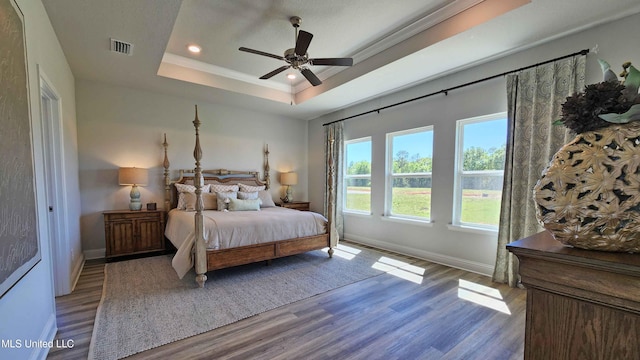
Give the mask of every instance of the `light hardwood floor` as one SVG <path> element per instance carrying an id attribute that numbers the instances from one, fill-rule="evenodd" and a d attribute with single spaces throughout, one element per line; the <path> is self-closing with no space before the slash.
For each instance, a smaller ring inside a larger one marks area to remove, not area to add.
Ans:
<path id="1" fill-rule="evenodd" d="M 408 257 L 386 253 L 425 270 L 420 285 L 393 274 L 382 275 L 349 285 L 189 338 L 131 356 L 130 359 L 523 359 L 526 291 L 491 282 L 488 277 Z M 96 312 L 102 290 L 104 262 L 88 260 L 73 293 L 56 299 L 59 332 L 55 339 L 66 340 L 73 339 L 75 347 L 69 349 L 51 349 L 48 359 L 86 359 Z M 510 315 L 466 299 L 473 299 L 511 313 Z"/>

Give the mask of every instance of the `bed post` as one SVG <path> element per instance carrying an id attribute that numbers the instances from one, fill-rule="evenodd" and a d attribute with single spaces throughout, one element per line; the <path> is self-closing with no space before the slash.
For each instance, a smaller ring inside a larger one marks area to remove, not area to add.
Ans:
<path id="1" fill-rule="evenodd" d="M 265 189 L 270 189 L 270 174 L 269 157 L 269 153 L 268 144 L 266 144 L 266 147 L 264 151 L 265 160 L 264 165 L 264 175 Z"/>
<path id="2" fill-rule="evenodd" d="M 164 135 L 164 141 L 162 145 L 164 149 L 164 159 L 163 163 L 164 171 L 164 175 L 165 197 L 164 207 L 165 213 L 169 211 L 171 207 L 171 183 L 169 173 L 170 162 L 169 162 L 167 153 L 168 145 L 166 137 L 166 132 Z"/>
<path id="3" fill-rule="evenodd" d="M 207 270 L 207 266 L 206 249 L 204 241 L 204 232 L 202 191 L 203 181 L 200 161 L 202 157 L 202 151 L 199 139 L 199 128 L 201 123 L 198 117 L 197 104 L 195 107 L 195 118 L 193 122 L 195 129 L 196 140 L 193 154 L 195 161 L 194 181 L 196 198 L 195 231 L 195 263 L 196 281 L 201 289 L 203 288 L 207 278 L 206 274 Z"/>

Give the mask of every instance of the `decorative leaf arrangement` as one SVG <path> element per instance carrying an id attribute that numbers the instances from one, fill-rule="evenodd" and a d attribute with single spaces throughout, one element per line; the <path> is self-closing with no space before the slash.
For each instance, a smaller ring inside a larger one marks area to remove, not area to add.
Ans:
<path id="1" fill-rule="evenodd" d="M 640 96 L 638 92 L 640 85 L 640 72 L 629 62 L 624 63 L 620 81 L 607 62 L 602 60 L 598 60 L 603 71 L 604 81 L 586 86 L 584 91 L 568 97 L 562 107 L 562 118 L 553 124 L 562 124 L 576 133 L 581 133 L 602 128 L 611 125 L 612 123 L 619 124 L 627 123 L 631 121 L 640 120 Z"/>

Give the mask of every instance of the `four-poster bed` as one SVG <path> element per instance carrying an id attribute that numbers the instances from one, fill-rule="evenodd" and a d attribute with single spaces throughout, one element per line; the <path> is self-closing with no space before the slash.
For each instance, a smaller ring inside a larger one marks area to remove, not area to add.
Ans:
<path id="1" fill-rule="evenodd" d="M 180 278 L 194 266 L 199 287 L 203 287 L 207 279 L 206 273 L 213 270 L 288 256 L 329 247 L 328 253 L 331 258 L 338 240 L 336 236 L 329 236 L 331 227 L 326 218 L 319 214 L 276 207 L 269 192 L 270 183 L 268 155 L 268 146 L 264 152 L 264 180 L 260 180 L 258 172 L 232 171 L 220 169 L 214 170 L 203 170 L 200 163 L 202 156 L 199 135 L 200 122 L 196 108 L 194 124 L 195 129 L 194 170 L 179 170 L 179 179 L 172 182 L 170 175 L 166 135 L 164 141 L 164 162 L 165 208 L 168 212 L 166 235 L 178 250 L 172 262 Z M 239 200 L 241 195 L 253 197 L 246 200 Z M 237 209 L 257 211 L 232 211 Z M 260 204 L 260 208 L 254 208 L 256 203 Z M 221 192 L 208 191 L 214 188 Z"/>

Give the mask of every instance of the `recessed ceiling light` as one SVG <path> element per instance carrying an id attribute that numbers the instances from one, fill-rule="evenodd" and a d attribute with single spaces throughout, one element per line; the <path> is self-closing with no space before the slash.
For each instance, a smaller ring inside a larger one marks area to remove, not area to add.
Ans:
<path id="1" fill-rule="evenodd" d="M 288 73 L 290 74 L 287 74 L 287 78 L 292 80 L 295 79 L 296 79 L 296 75 L 292 73 Z"/>
<path id="2" fill-rule="evenodd" d="M 201 51 L 201 47 L 197 45 L 189 45 L 188 48 L 189 51 L 193 53 L 200 53 Z"/>

